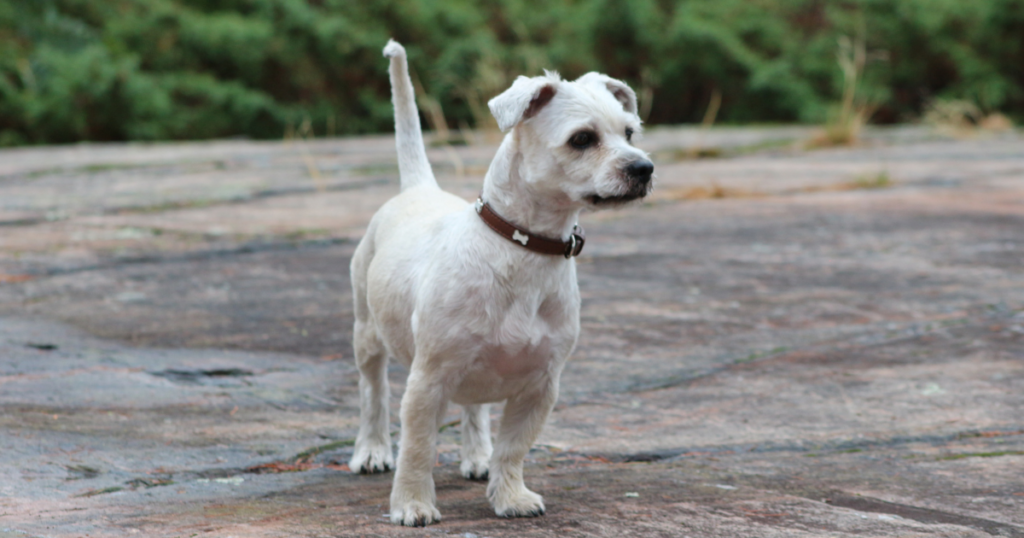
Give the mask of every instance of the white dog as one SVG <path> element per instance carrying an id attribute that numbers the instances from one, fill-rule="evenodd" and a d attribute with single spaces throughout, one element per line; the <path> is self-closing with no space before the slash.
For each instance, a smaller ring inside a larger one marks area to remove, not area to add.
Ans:
<path id="1" fill-rule="evenodd" d="M 438 427 L 449 401 L 463 405 L 461 471 L 469 479 L 488 479 L 487 496 L 499 517 L 537 516 L 546 510 L 541 496 L 525 488 L 522 461 L 541 430 L 557 398 L 559 375 L 579 335 L 580 298 L 573 257 L 582 249 L 583 235 L 576 222 L 581 210 L 619 206 L 649 193 L 653 166 L 644 152 L 631 145 L 631 137 L 640 131 L 635 94 L 625 83 L 592 72 L 571 83 L 552 73 L 533 78 L 519 77 L 510 88 L 488 103 L 502 131 L 509 131 L 486 175 L 480 200 L 474 205 L 439 189 L 426 155 L 403 46 L 391 40 L 383 50 L 390 63 L 401 191 L 375 214 L 350 264 L 355 302 L 354 352 L 360 373 L 361 423 L 350 468 L 362 473 L 385 472 L 394 466 L 389 430 L 387 359 L 394 356 L 411 370 L 401 405 L 401 432 L 398 461 L 390 502 L 391 522 L 418 527 L 440 520 L 432 476 Z M 506 401 L 493 455 L 487 403 Z"/>

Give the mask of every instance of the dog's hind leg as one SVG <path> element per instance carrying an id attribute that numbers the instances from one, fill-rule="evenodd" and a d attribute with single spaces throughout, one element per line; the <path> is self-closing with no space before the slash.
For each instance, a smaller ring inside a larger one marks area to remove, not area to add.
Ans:
<path id="1" fill-rule="evenodd" d="M 367 272 L 374 253 L 372 238 L 374 226 L 372 222 L 366 238 L 362 241 L 354 253 L 350 269 L 353 288 L 353 297 L 355 321 L 353 335 L 353 345 L 356 363 L 360 373 L 359 389 L 360 399 L 360 426 L 349 467 L 353 472 L 368 473 L 385 472 L 395 467 L 389 429 L 390 425 L 389 406 L 390 389 L 387 377 L 388 355 L 371 315 L 367 299 Z"/>
<path id="2" fill-rule="evenodd" d="M 395 467 L 389 429 L 389 403 L 390 389 L 387 377 L 387 365 L 388 361 L 385 349 L 371 321 L 357 319 L 354 332 L 354 348 L 357 365 L 360 372 L 359 390 L 360 396 L 360 427 L 349 467 L 353 472 L 368 473 L 386 472 Z"/>
<path id="3" fill-rule="evenodd" d="M 464 405 L 463 409 L 461 426 L 462 436 L 461 459 L 460 470 L 464 477 L 475 480 L 484 480 L 488 478 L 488 467 L 492 452 L 492 444 L 490 436 L 490 426 L 489 405 Z"/>
<path id="4" fill-rule="evenodd" d="M 487 495 L 498 517 L 530 517 L 544 514 L 545 508 L 542 497 L 526 488 L 523 479 L 523 459 L 540 433 L 557 399 L 558 390 L 556 378 L 531 391 L 511 397 L 506 403 L 501 421 L 495 450 L 491 460 Z"/>

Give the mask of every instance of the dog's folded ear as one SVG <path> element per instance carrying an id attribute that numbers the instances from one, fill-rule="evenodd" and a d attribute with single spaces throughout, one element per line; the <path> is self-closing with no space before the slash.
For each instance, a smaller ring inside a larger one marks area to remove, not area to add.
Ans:
<path id="1" fill-rule="evenodd" d="M 535 115 L 555 96 L 559 79 L 557 74 L 548 72 L 546 76 L 529 78 L 521 76 L 516 79 L 511 87 L 488 102 L 489 107 L 498 124 L 501 131 L 505 132 L 512 128 L 520 122 Z"/>
<path id="2" fill-rule="evenodd" d="M 638 108 L 636 94 L 628 85 L 621 81 L 600 73 L 594 72 L 590 72 L 578 78 L 575 82 L 583 84 L 588 84 L 603 85 L 622 105 L 625 111 L 632 114 L 637 114 Z"/>

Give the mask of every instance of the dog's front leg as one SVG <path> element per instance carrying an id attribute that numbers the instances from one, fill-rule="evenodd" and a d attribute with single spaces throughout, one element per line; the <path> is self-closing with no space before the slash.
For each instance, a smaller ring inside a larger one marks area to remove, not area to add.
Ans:
<path id="1" fill-rule="evenodd" d="M 392 523 L 408 526 L 424 526 L 441 520 L 440 512 L 435 508 L 436 496 L 432 472 L 436 458 L 436 442 L 439 423 L 447 407 L 448 396 L 444 390 L 444 384 L 436 373 L 432 374 L 421 368 L 418 357 L 414 360 L 401 405 L 401 432 L 398 462 L 390 500 L 390 518 Z"/>
<path id="2" fill-rule="evenodd" d="M 486 494 L 499 517 L 530 517 L 544 514 L 545 508 L 542 497 L 526 488 L 523 479 L 523 459 L 538 436 L 557 399 L 557 378 L 548 380 L 539 387 L 511 398 L 506 402 L 497 441 L 490 467 L 490 478 Z"/>

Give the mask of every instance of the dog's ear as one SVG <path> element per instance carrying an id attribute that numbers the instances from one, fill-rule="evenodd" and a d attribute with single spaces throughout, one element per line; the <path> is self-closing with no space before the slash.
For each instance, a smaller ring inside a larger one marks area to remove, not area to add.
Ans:
<path id="1" fill-rule="evenodd" d="M 592 84 L 603 85 L 622 105 L 625 111 L 632 114 L 637 114 L 638 108 L 636 94 L 628 85 L 621 81 L 600 73 L 594 72 L 590 72 L 580 77 L 574 82 L 585 84 Z"/>
<path id="2" fill-rule="evenodd" d="M 518 77 L 510 88 L 489 101 L 488 105 L 502 132 L 507 131 L 522 121 L 535 115 L 555 96 L 558 76 L 549 72 L 547 76 L 530 78 L 522 76 Z"/>

